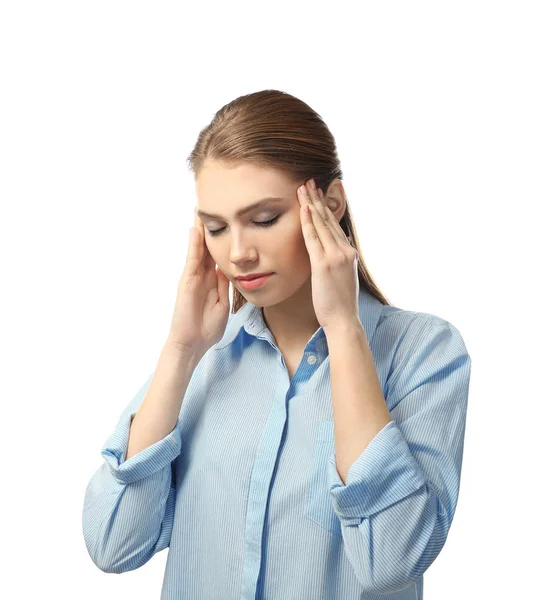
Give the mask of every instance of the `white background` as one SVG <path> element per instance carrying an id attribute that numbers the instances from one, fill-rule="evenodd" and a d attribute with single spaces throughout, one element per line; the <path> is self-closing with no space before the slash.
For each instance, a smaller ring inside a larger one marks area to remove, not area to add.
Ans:
<path id="1" fill-rule="evenodd" d="M 538 598 L 544 585 L 545 497 L 540 491 L 545 479 L 545 272 L 545 219 L 547 150 L 545 2 L 496 1 L 354 3 L 268 2 L 181 3 L 153 2 L 3 2 L 0 9 L 0 121 L 2 429 L 2 598 L 159 599 L 167 551 L 156 555 L 140 569 L 118 576 L 101 572 L 88 556 L 80 526 L 85 486 L 103 460 L 100 451 L 126 405 L 154 369 L 170 323 L 178 281 L 184 267 L 195 198 L 194 180 L 185 163 L 198 135 L 221 106 L 240 95 L 268 88 L 286 91 L 304 100 L 323 117 L 337 141 L 346 192 L 355 218 L 366 263 L 380 288 L 395 307 L 440 315 L 459 328 L 473 361 L 459 503 L 445 547 L 425 575 L 425 600 Z"/>

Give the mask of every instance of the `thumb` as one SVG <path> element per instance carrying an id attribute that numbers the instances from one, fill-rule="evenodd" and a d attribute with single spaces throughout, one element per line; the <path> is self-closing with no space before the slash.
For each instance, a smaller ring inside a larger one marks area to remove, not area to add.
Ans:
<path id="1" fill-rule="evenodd" d="M 228 301 L 229 279 L 225 275 L 221 269 L 217 267 L 216 273 L 217 275 L 218 290 L 219 296 L 222 301 Z"/>

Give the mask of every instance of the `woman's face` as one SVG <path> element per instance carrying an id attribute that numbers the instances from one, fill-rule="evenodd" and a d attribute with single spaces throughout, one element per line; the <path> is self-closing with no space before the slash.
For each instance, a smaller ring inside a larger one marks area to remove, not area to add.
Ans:
<path id="1" fill-rule="evenodd" d="M 196 193 L 198 200 L 198 216 L 204 224 L 206 245 L 215 263 L 243 296 L 254 304 L 263 306 L 276 304 L 293 295 L 311 277 L 311 264 L 303 236 L 300 217 L 300 203 L 297 196 L 297 189 L 304 181 L 294 182 L 278 171 L 247 164 L 229 168 L 214 162 L 208 162 L 201 170 L 196 179 Z M 265 284 L 254 290 L 245 290 L 235 276 L 263 272 L 274 273 Z M 277 201 L 271 200 L 258 207 L 241 214 L 237 213 L 265 197 L 281 198 Z M 272 220 L 273 224 L 264 226 L 259 224 Z"/>

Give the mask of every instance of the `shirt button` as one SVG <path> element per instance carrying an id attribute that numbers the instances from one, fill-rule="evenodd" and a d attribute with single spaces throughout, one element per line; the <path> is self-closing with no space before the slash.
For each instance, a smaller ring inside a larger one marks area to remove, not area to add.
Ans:
<path id="1" fill-rule="evenodd" d="M 317 360 L 317 359 L 315 355 L 309 355 L 307 359 L 308 364 L 315 364 Z"/>

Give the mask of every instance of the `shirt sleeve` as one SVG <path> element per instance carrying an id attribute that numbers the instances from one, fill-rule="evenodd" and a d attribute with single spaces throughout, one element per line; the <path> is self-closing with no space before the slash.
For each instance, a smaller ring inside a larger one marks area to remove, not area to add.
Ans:
<path id="1" fill-rule="evenodd" d="M 331 496 L 334 510 L 340 518 L 346 551 L 357 577 L 366 589 L 380 594 L 400 591 L 418 579 L 434 561 L 445 543 L 455 512 L 459 491 L 471 365 L 471 360 L 459 331 L 447 321 L 422 317 L 413 319 L 396 352 L 391 371 L 386 383 L 385 396 L 392 418 L 377 434 L 350 468 L 344 485 L 337 471 L 335 453 L 330 454 L 328 466 Z"/>
<path id="2" fill-rule="evenodd" d="M 180 453 L 182 441 L 178 425 L 162 439 L 125 460 L 131 423 L 146 394 L 154 373 L 152 373 L 123 412 L 115 429 L 102 448 L 101 454 L 105 461 L 93 475 L 85 491 L 82 521 L 84 538 L 88 552 L 99 569 L 109 573 L 120 573 L 138 568 L 147 562 L 153 555 L 169 546 L 173 523 L 176 493 L 173 462 Z"/>

